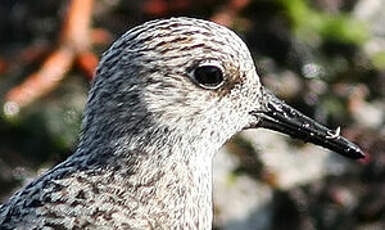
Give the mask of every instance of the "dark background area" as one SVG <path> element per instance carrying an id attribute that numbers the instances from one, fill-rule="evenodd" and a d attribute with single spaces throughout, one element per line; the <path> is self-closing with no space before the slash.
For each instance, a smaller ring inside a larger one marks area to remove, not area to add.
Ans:
<path id="1" fill-rule="evenodd" d="M 264 84 L 292 106 L 330 127 L 341 127 L 342 134 L 359 145 L 371 156 L 367 160 L 354 162 L 308 144 L 264 131 L 249 132 L 236 136 L 225 147 L 216 161 L 216 174 L 214 179 L 223 178 L 215 181 L 215 229 L 351 229 L 364 230 L 385 229 L 385 8 L 385 0 L 205 0 L 148 0 L 142 1 L 94 0 L 90 30 L 95 41 L 90 43 L 90 50 L 98 57 L 117 38 L 129 28 L 151 19 L 175 16 L 188 16 L 213 20 L 231 27 L 243 38 L 250 49 Z M 42 172 L 69 156 L 76 147 L 84 107 L 89 86 L 89 80 L 80 65 L 75 65 L 67 70 L 62 79 L 44 94 L 22 107 L 9 107 L 9 92 L 39 70 L 47 58 L 62 42 L 60 38 L 71 1 L 33 0 L 1 0 L 0 8 L 0 200 L 6 199 L 14 192 Z M 33 88 L 36 92 L 43 89 L 37 83 Z M 295 162 L 286 167 L 287 162 Z M 237 199 L 241 202 L 234 206 Z"/>

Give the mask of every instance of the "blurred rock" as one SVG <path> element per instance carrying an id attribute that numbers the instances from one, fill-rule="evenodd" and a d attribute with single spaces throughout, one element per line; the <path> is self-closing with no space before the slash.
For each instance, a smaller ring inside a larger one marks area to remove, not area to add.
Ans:
<path id="1" fill-rule="evenodd" d="M 361 20 L 365 22 L 369 28 L 371 32 L 371 36 L 369 40 L 364 44 L 363 49 L 366 54 L 370 57 L 375 59 L 377 55 L 381 53 L 384 54 L 385 52 L 385 1 L 381 0 L 359 0 L 353 12 L 356 17 Z M 380 63 L 381 68 L 385 69 L 385 60 L 384 63 Z M 376 67 L 379 63 L 374 63 Z"/>
<path id="2" fill-rule="evenodd" d="M 256 148 L 260 148 L 261 150 L 260 157 L 266 168 L 271 171 L 276 175 L 278 188 L 285 190 L 317 180 L 318 180 L 328 175 L 340 175 L 346 168 L 345 162 L 346 160 L 329 151 L 313 145 L 300 142 L 300 146 L 297 146 L 287 143 L 288 137 L 270 131 L 262 130 L 250 130 L 244 132 L 244 137 L 253 142 Z"/>
<path id="3" fill-rule="evenodd" d="M 223 150 L 216 154 L 214 165 L 214 187 L 215 223 L 220 229 L 233 230 L 269 230 L 271 225 L 270 221 L 272 213 L 272 189 L 267 185 L 256 181 L 246 175 L 234 175 L 234 171 L 238 167 L 239 159 L 227 152 Z"/>

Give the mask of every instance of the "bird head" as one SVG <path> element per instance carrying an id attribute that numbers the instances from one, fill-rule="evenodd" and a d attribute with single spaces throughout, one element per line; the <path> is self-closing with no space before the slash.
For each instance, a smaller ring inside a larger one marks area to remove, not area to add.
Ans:
<path id="1" fill-rule="evenodd" d="M 88 103 L 84 127 L 91 129 L 93 123 L 103 123 L 105 126 L 98 125 L 101 129 L 92 132 L 105 133 L 109 136 L 129 134 L 156 133 L 176 139 L 184 139 L 189 145 L 214 146 L 219 147 L 232 136 L 243 129 L 254 128 L 267 128 L 325 147 L 351 158 L 360 158 L 364 155 L 358 147 L 341 136 L 338 130 L 331 130 L 319 124 L 288 105 L 262 86 L 252 58 L 246 45 L 233 31 L 209 21 L 189 18 L 172 18 L 147 22 L 130 30 L 117 40 L 104 55 L 97 70 L 97 76 L 93 84 Z"/>

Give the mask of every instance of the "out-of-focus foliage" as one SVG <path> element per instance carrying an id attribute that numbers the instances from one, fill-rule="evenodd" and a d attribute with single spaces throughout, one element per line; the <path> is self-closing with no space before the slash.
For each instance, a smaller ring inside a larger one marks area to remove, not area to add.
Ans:
<path id="1" fill-rule="evenodd" d="M 322 39 L 345 43 L 351 43 L 359 45 L 368 39 L 369 33 L 368 29 L 364 24 L 353 17 L 345 13 L 333 14 L 313 9 L 308 5 L 308 1 L 302 0 L 288 0 L 290 1 L 280 0 L 279 2 L 281 3 L 288 18 L 293 24 L 294 33 L 303 40 L 311 40 L 308 42 L 315 42 L 311 39 Z"/>

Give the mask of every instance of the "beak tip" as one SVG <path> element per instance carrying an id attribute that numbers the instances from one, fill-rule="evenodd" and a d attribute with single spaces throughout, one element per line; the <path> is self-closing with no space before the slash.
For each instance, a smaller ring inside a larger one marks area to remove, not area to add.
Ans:
<path id="1" fill-rule="evenodd" d="M 359 162 L 365 165 L 369 163 L 371 160 L 371 159 L 370 155 L 366 153 L 363 157 L 358 159 Z"/>
<path id="2" fill-rule="evenodd" d="M 368 156 L 368 155 L 364 153 L 364 151 L 360 150 L 362 149 L 357 146 L 353 146 L 355 147 L 351 148 L 347 151 L 348 157 L 359 160 L 364 160 L 369 157 Z"/>
<path id="3" fill-rule="evenodd" d="M 358 155 L 358 159 L 364 159 L 368 158 L 368 155 L 364 153 L 360 148 L 358 152 L 357 151 Z"/>

